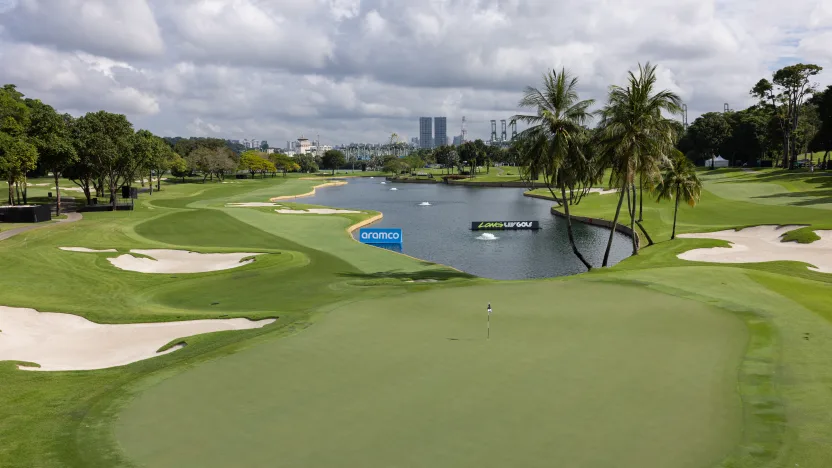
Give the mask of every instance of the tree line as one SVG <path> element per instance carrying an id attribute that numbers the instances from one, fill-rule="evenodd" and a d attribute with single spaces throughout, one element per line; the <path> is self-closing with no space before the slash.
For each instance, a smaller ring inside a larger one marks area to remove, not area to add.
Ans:
<path id="1" fill-rule="evenodd" d="M 301 170 L 299 164 L 286 155 L 244 150 L 242 145 L 215 138 L 162 138 L 144 129 L 135 130 L 125 115 L 103 111 L 91 112 L 79 117 L 59 113 L 52 107 L 37 99 L 26 98 L 13 84 L 7 84 L 0 89 L 0 176 L 8 182 L 8 203 L 12 205 L 28 203 L 27 180 L 31 175 L 40 176 L 51 174 L 55 184 L 57 214 L 61 213 L 61 178 L 67 178 L 82 189 L 88 205 L 94 199 L 107 197 L 115 210 L 117 202 L 117 193 L 121 187 L 148 181 L 150 192 L 161 189 L 161 176 L 168 171 L 176 178 L 202 174 L 204 181 L 208 178 L 221 180 L 240 169 L 262 174 Z"/>
<path id="2" fill-rule="evenodd" d="M 691 160 L 700 161 L 720 155 L 735 165 L 746 164 L 750 166 L 757 165 L 758 161 L 771 160 L 774 166 L 790 169 L 799 166 L 799 154 L 819 152 L 825 153 L 817 166 L 828 169 L 830 151 L 832 147 L 832 85 L 820 90 L 812 80 L 823 68 L 813 64 L 796 64 L 781 68 L 773 73 L 771 80 L 764 78 L 758 81 L 748 92 L 759 101 L 750 107 L 737 111 L 732 110 L 705 113 L 693 121 L 683 134 L 678 146 Z"/>

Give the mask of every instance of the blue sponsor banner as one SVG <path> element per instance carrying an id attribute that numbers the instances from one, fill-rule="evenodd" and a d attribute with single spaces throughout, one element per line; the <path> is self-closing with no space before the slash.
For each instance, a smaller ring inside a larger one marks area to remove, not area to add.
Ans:
<path id="1" fill-rule="evenodd" d="M 402 229 L 398 228 L 362 228 L 359 232 L 359 241 L 363 243 L 374 244 L 401 244 L 403 240 Z"/>

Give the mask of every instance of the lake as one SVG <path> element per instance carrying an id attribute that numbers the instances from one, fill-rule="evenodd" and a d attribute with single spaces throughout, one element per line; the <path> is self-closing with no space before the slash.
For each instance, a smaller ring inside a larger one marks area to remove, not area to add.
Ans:
<path id="1" fill-rule="evenodd" d="M 298 202 L 342 208 L 373 210 L 383 212 L 383 219 L 370 227 L 402 228 L 403 232 L 402 252 L 410 256 L 450 266 L 477 276 L 503 280 L 540 278 L 570 275 L 586 271 L 582 263 L 576 258 L 569 245 L 565 220 L 549 213 L 552 202 L 523 196 L 524 188 L 491 188 L 469 187 L 441 184 L 396 184 L 380 178 L 350 178 L 347 185 L 319 189 L 315 196 L 297 200 Z M 609 234 L 609 229 L 572 222 L 578 248 L 593 266 L 600 267 Z M 471 223 L 475 221 L 535 221 L 540 221 L 541 230 L 534 231 L 471 231 Z M 611 253 L 611 265 L 631 255 L 631 239 L 627 236 L 616 232 Z M 591 194 L 590 196 L 616 196 Z"/>

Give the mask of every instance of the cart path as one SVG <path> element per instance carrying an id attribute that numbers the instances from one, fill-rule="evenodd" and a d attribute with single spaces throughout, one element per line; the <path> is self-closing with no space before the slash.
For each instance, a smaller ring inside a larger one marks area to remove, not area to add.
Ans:
<path id="1" fill-rule="evenodd" d="M 26 226 L 9 230 L 7 231 L 0 232 L 0 241 L 7 239 L 21 233 L 36 229 L 43 228 L 49 226 L 54 226 L 63 223 L 75 222 L 81 220 L 83 216 L 79 213 L 73 212 L 71 213 L 67 213 L 67 217 L 64 219 L 58 219 L 55 223 L 41 224 L 34 224 L 30 226 Z"/>

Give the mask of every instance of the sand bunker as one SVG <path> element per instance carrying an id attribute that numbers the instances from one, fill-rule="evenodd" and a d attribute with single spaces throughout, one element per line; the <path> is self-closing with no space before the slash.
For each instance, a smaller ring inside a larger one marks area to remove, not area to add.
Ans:
<path id="1" fill-rule="evenodd" d="M 281 206 L 280 204 L 268 202 L 245 202 L 241 203 L 227 203 L 226 206 L 229 207 L 272 207 Z"/>
<path id="2" fill-rule="evenodd" d="M 124 365 L 176 351 L 179 347 L 173 347 L 161 353 L 157 353 L 158 349 L 174 340 L 200 334 L 220 331 L 259 328 L 272 323 L 274 319 L 251 321 L 247 319 L 203 320 L 176 322 L 113 325 L 96 324 L 81 317 L 69 314 L 42 312 L 32 309 L 0 306 L 0 361 L 20 361 L 38 363 L 41 368 L 25 367 L 20 369 L 45 371 L 92 370 Z"/>
<path id="3" fill-rule="evenodd" d="M 68 251 L 76 252 L 91 253 L 114 253 L 118 251 L 115 249 L 106 249 L 100 250 L 92 249 L 81 247 L 60 247 L 61 250 Z"/>
<path id="4" fill-rule="evenodd" d="M 80 187 L 62 187 L 61 186 L 60 191 L 64 191 L 79 192 L 83 193 L 83 189 Z M 55 187 L 51 187 L 51 189 L 56 190 L 58 189 Z"/>
<path id="5" fill-rule="evenodd" d="M 338 214 L 352 214 L 361 213 L 360 211 L 337 209 L 330 209 L 326 208 L 324 209 L 314 209 L 300 210 L 284 209 L 274 210 L 278 213 L 283 214 L 321 214 L 325 215 Z"/>
<path id="6" fill-rule="evenodd" d="M 260 255 L 260 253 L 201 253 L 178 250 L 156 249 L 134 249 L 129 252 L 147 256 L 151 258 L 136 257 L 126 254 L 107 260 L 118 268 L 125 270 L 146 273 L 198 273 L 230 269 L 242 266 L 255 261 L 251 259 L 243 261 L 244 258 Z"/>
<path id="7" fill-rule="evenodd" d="M 808 269 L 819 272 L 832 273 L 832 230 L 822 230 L 814 231 L 822 238 L 810 244 L 801 244 L 794 242 L 781 242 L 782 235 L 801 226 L 777 226 L 767 225 L 746 228 L 739 231 L 730 230 L 708 233 L 682 234 L 677 237 L 684 238 L 700 238 L 725 240 L 733 244 L 729 247 L 722 247 L 695 249 L 679 254 L 678 258 L 685 260 L 720 263 L 749 263 L 779 261 L 795 261 L 807 263 L 815 266 Z"/>

